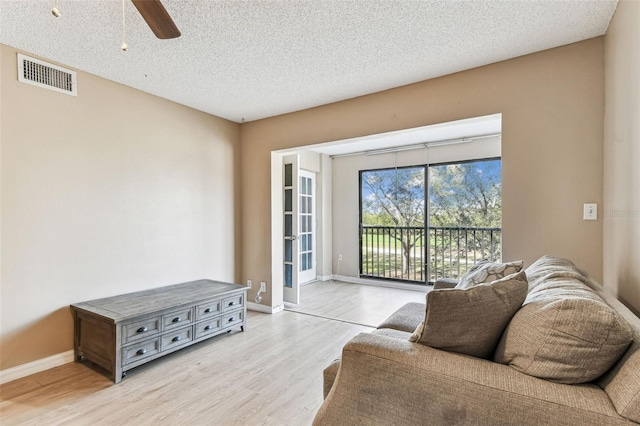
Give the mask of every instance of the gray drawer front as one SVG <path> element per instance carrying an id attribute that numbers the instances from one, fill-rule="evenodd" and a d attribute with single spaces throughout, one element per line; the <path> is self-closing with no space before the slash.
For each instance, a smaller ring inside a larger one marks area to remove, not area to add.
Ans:
<path id="1" fill-rule="evenodd" d="M 219 317 L 204 321 L 196 324 L 196 339 L 207 335 L 215 332 L 221 329 L 221 318 Z"/>
<path id="2" fill-rule="evenodd" d="M 230 327 L 231 326 L 242 323 L 244 319 L 244 311 L 241 310 L 239 311 L 227 314 L 222 317 L 222 328 Z"/>
<path id="3" fill-rule="evenodd" d="M 124 325 L 123 326 L 123 337 L 124 343 L 150 337 L 159 332 L 160 328 L 160 317 L 153 318 L 147 319 Z"/>
<path id="4" fill-rule="evenodd" d="M 167 333 L 162 336 L 162 351 L 168 350 L 174 347 L 183 345 L 193 340 L 193 327 L 190 326 L 185 328 L 175 330 L 171 332 Z"/>
<path id="5" fill-rule="evenodd" d="M 223 312 L 228 312 L 232 310 L 238 309 L 244 305 L 244 293 L 232 297 L 226 298 L 222 301 L 222 308 Z"/>
<path id="6" fill-rule="evenodd" d="M 136 361 L 141 360 L 156 354 L 160 351 L 160 338 L 156 338 L 151 340 L 145 341 L 131 345 L 122 349 L 122 362 L 123 366 Z"/>
<path id="7" fill-rule="evenodd" d="M 163 330 L 167 330 L 180 327 L 190 323 L 193 321 L 193 312 L 192 308 L 185 308 L 185 309 L 174 311 L 170 313 L 162 315 L 162 321 L 164 328 Z"/>
<path id="8" fill-rule="evenodd" d="M 198 305 L 196 309 L 197 311 L 197 318 L 202 319 L 217 315 L 217 314 L 221 313 L 221 300 L 215 300 L 202 305 Z"/>

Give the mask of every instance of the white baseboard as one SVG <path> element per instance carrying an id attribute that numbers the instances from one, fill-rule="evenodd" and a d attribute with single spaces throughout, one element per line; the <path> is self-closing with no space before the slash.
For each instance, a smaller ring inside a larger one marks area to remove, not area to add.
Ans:
<path id="1" fill-rule="evenodd" d="M 251 302 L 247 302 L 247 309 L 250 310 L 264 313 L 273 314 L 280 312 L 284 310 L 284 305 L 278 305 L 274 307 L 269 306 Z"/>
<path id="2" fill-rule="evenodd" d="M 60 366 L 74 361 L 74 350 L 70 350 L 65 352 L 54 355 L 0 371 L 0 385 L 52 368 Z"/>
<path id="3" fill-rule="evenodd" d="M 378 280 L 356 277 L 347 276 L 339 275 L 333 275 L 333 280 L 345 282 L 350 283 L 367 285 L 400 289 L 423 292 L 427 292 L 433 288 L 432 286 L 423 285 L 419 284 L 411 284 L 402 282 L 382 280 Z"/>
<path id="4" fill-rule="evenodd" d="M 317 278 L 318 281 L 330 281 L 332 279 L 332 275 L 318 275 Z"/>

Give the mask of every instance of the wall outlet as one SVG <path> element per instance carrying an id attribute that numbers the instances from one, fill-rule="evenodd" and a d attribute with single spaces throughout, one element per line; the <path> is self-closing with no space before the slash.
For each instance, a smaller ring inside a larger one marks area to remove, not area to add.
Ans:
<path id="1" fill-rule="evenodd" d="M 343 255 L 341 254 L 338 255 L 338 260 L 341 261 L 343 260 Z"/>
<path id="2" fill-rule="evenodd" d="M 262 281 L 260 284 L 260 291 L 262 292 L 266 292 L 266 282 Z"/>
<path id="3" fill-rule="evenodd" d="M 247 287 L 251 289 L 252 287 L 252 280 L 247 280 Z"/>

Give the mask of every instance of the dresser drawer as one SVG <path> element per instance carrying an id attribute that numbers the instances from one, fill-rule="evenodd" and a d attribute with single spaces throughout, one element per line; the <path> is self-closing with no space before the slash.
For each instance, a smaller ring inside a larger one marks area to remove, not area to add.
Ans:
<path id="1" fill-rule="evenodd" d="M 123 325 L 123 337 L 124 343 L 150 337 L 159 332 L 160 328 L 160 318 L 157 317 L 147 319 L 138 321 L 128 324 Z"/>
<path id="2" fill-rule="evenodd" d="M 158 338 L 133 344 L 122 349 L 122 362 L 123 366 L 146 358 L 151 356 L 160 352 L 160 339 Z"/>
<path id="3" fill-rule="evenodd" d="M 221 306 L 222 300 L 215 300 L 210 302 L 197 306 L 196 311 L 197 309 L 197 318 L 202 319 L 217 315 L 217 314 L 221 313 Z"/>
<path id="4" fill-rule="evenodd" d="M 196 339 L 207 335 L 215 332 L 221 329 L 221 319 L 220 317 L 214 318 L 206 321 L 200 322 L 196 326 Z"/>
<path id="5" fill-rule="evenodd" d="M 241 310 L 239 311 L 227 314 L 222 317 L 222 328 L 224 328 L 232 326 L 236 324 L 242 323 L 244 318 L 244 311 Z"/>
<path id="6" fill-rule="evenodd" d="M 190 308 L 174 311 L 170 313 L 162 315 L 163 330 L 167 330 L 183 326 L 192 322 L 193 320 L 193 310 Z"/>
<path id="7" fill-rule="evenodd" d="M 183 328 L 174 330 L 172 332 L 166 333 L 161 337 L 162 345 L 160 350 L 164 351 L 168 350 L 174 347 L 183 345 L 193 340 L 193 326 Z"/>
<path id="8" fill-rule="evenodd" d="M 222 304 L 222 311 L 225 312 L 231 311 L 243 306 L 244 304 L 244 294 L 240 294 L 235 296 L 223 299 Z"/>

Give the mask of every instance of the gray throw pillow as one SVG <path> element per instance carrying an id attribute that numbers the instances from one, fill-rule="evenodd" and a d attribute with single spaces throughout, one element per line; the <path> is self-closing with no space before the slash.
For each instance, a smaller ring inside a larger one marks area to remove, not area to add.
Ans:
<path id="1" fill-rule="evenodd" d="M 482 260 L 474 265 L 459 281 L 455 288 L 460 289 L 470 288 L 477 285 L 485 283 L 489 283 L 507 276 L 521 271 L 523 267 L 523 262 L 522 260 L 505 263 L 494 263 L 486 260 Z"/>
<path id="2" fill-rule="evenodd" d="M 505 328 L 514 314 L 519 309 L 526 297 L 528 286 L 525 273 L 521 271 L 488 284 L 481 284 L 468 289 L 451 289 L 433 290 L 427 294 L 425 319 L 416 329 L 409 340 L 444 350 L 470 355 L 481 358 L 488 358 L 492 356 L 495 348 Z"/>

